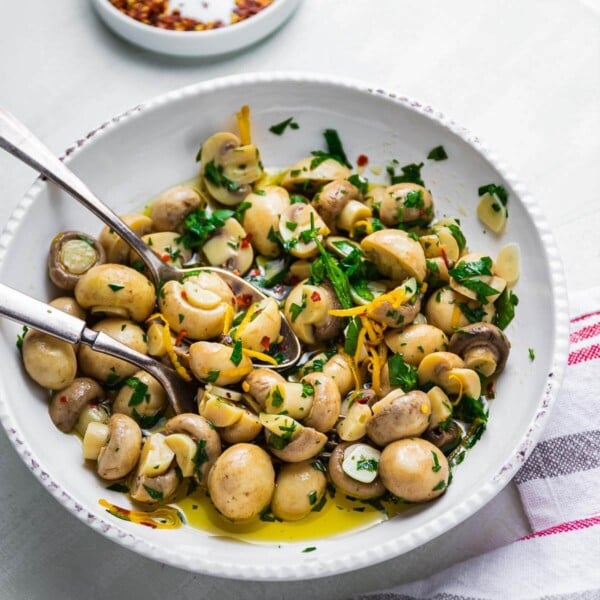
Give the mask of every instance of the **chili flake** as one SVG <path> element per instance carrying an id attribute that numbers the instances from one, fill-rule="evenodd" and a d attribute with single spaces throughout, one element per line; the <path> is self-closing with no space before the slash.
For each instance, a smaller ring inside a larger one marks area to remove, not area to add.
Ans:
<path id="1" fill-rule="evenodd" d="M 236 297 L 236 301 L 238 306 L 242 308 L 247 308 L 252 304 L 253 296 L 250 294 L 243 294 Z"/>
<path id="2" fill-rule="evenodd" d="M 310 297 L 313 302 L 319 302 L 321 299 L 321 297 L 319 293 L 315 290 L 311 295 L 311 297 Z"/>
<path id="3" fill-rule="evenodd" d="M 164 254 L 161 256 L 161 260 L 164 262 L 169 262 L 170 260 L 170 255 L 168 254 Z"/>
<path id="4" fill-rule="evenodd" d="M 65 396 L 61 396 L 59 400 L 61 404 L 62 403 L 67 403 L 68 401 L 67 397 Z"/>
<path id="5" fill-rule="evenodd" d="M 261 340 L 261 347 L 267 351 L 269 350 L 270 346 L 270 339 L 268 336 L 264 336 Z"/>
<path id="6" fill-rule="evenodd" d="M 363 167 L 367 165 L 369 161 L 369 157 L 363 154 L 360 154 L 357 159 L 357 166 L 359 167 Z"/>
<path id="7" fill-rule="evenodd" d="M 247 233 L 247 234 L 241 241 L 240 246 L 242 249 L 247 248 L 250 244 L 252 237 L 252 233 Z"/>
<path id="8" fill-rule="evenodd" d="M 174 345 L 176 346 L 180 345 L 183 339 L 187 334 L 187 331 L 184 329 L 182 329 L 177 335 L 175 339 Z"/>

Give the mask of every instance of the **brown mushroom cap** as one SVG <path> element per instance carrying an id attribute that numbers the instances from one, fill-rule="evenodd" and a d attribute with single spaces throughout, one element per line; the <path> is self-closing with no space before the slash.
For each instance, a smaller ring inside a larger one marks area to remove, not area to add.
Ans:
<path id="1" fill-rule="evenodd" d="M 121 479 L 130 473 L 136 465 L 141 454 L 142 436 L 139 426 L 132 418 L 122 414 L 113 414 L 109 421 L 109 441 L 100 451 L 97 461 L 97 472 L 100 477 L 107 480 Z"/>
<path id="2" fill-rule="evenodd" d="M 427 429 L 423 435 L 423 438 L 434 445 L 446 454 L 453 450 L 457 446 L 461 439 L 461 431 L 457 424 L 453 421 L 450 421 L 447 426 L 442 427 L 438 426 L 434 428 Z"/>
<path id="3" fill-rule="evenodd" d="M 505 365 L 509 354 L 510 344 L 508 340 L 501 330 L 496 326 L 490 323 L 479 322 L 462 327 L 452 335 L 449 342 L 448 351 L 458 355 L 464 358 L 469 351 L 476 349 L 487 349 L 493 354 L 496 361 L 496 368 L 494 374 L 499 374 L 503 369 Z"/>
<path id="4" fill-rule="evenodd" d="M 358 200 L 362 199 L 360 192 L 355 186 L 345 179 L 337 179 L 326 184 L 316 196 L 313 201 L 314 206 L 332 232 L 337 231 L 336 221 L 337 217 L 346 205 L 351 199 Z"/>
<path id="5" fill-rule="evenodd" d="M 326 432 L 333 428 L 340 414 L 341 400 L 341 396 L 338 388 L 333 379 L 322 373 L 315 372 L 309 374 L 302 378 L 302 383 L 307 383 L 313 387 L 314 391 L 314 397 L 310 411 L 307 417 L 304 421 L 304 425 L 308 427 L 312 427 L 322 432 Z"/>
<path id="6" fill-rule="evenodd" d="M 346 324 L 346 319 L 333 316 L 328 314 L 323 323 L 314 326 L 314 337 L 317 342 L 322 342 L 334 339 L 340 334 Z M 328 302 L 328 311 L 342 308 L 338 298 L 329 281 L 325 281 L 319 286 L 327 297 L 321 300 Z"/>
<path id="7" fill-rule="evenodd" d="M 431 403 L 429 397 L 422 391 L 414 390 L 405 394 L 400 390 L 394 390 L 381 400 L 383 407 L 378 410 L 374 407 L 374 414 L 367 423 L 367 435 L 376 445 L 383 446 L 398 439 L 421 435 L 427 428 L 431 412 Z"/>
<path id="8" fill-rule="evenodd" d="M 105 250 L 98 241 L 82 232 L 76 231 L 66 231 L 55 236 L 52 241 L 48 257 L 48 273 L 51 280 L 57 287 L 66 290 L 73 290 L 80 277 L 94 266 L 104 263 L 106 259 Z"/>
<path id="9" fill-rule="evenodd" d="M 54 393 L 49 406 L 49 414 L 56 427 L 66 434 L 72 430 L 85 406 L 94 402 L 98 403 L 104 399 L 104 392 L 102 388 L 95 380 L 85 377 L 81 377 L 75 379 L 69 386 Z"/>
<path id="10" fill-rule="evenodd" d="M 332 453 L 328 463 L 328 473 L 333 484 L 343 493 L 354 498 L 365 500 L 376 498 L 385 494 L 385 488 L 378 475 L 373 482 L 367 483 L 358 481 L 352 478 L 345 473 L 342 468 L 345 450 L 357 442 L 344 442 L 337 445 Z"/>
<path id="11" fill-rule="evenodd" d="M 133 478 L 130 489 L 130 495 L 133 500 L 149 504 L 154 504 L 168 500 L 176 491 L 179 481 L 175 467 L 171 466 L 166 472 L 155 477 L 150 477 L 136 472 Z M 155 493 L 151 496 L 149 490 Z"/>

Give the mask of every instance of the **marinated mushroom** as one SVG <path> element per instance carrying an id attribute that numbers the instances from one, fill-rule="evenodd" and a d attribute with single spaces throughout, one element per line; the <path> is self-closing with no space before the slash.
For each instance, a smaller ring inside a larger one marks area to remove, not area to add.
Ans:
<path id="1" fill-rule="evenodd" d="M 308 259 L 314 257 L 318 254 L 318 250 L 315 240 L 311 237 L 314 231 L 318 240 L 322 241 L 324 236 L 329 233 L 329 229 L 321 217 L 310 204 L 298 203 L 294 203 L 285 208 L 282 213 L 279 223 L 279 235 L 285 247 L 289 248 L 289 253 L 294 256 L 303 259 Z"/>
<path id="2" fill-rule="evenodd" d="M 333 339 L 343 330 L 345 319 L 328 314 L 330 310 L 340 308 L 339 300 L 329 285 L 325 283 L 317 286 L 311 285 L 306 282 L 300 282 L 287 296 L 284 307 L 284 314 L 294 332 L 303 343 L 310 344 Z"/>
<path id="3" fill-rule="evenodd" d="M 179 480 L 176 469 L 174 466 L 167 471 L 159 475 L 152 477 L 148 475 L 143 475 L 137 472 L 133 478 L 129 492 L 132 500 L 148 504 L 155 504 L 169 500 L 175 493 L 179 484 Z"/>
<path id="4" fill-rule="evenodd" d="M 56 298 L 49 302 L 50 306 L 52 306 L 70 315 L 78 318 L 85 321 L 86 316 L 85 311 L 81 307 L 74 298 L 67 296 L 62 296 Z"/>
<path id="5" fill-rule="evenodd" d="M 349 392 L 354 386 L 354 377 L 348 361 L 343 355 L 336 353 L 328 359 L 322 368 L 322 372 L 333 380 L 338 388 L 341 396 L 343 396 Z"/>
<path id="6" fill-rule="evenodd" d="M 254 256 L 250 238 L 246 232 L 237 220 L 233 218 L 229 218 L 225 222 L 224 226 L 218 229 L 206 243 L 202 246 L 202 252 L 207 261 L 210 265 L 219 267 L 238 272 L 243 275 L 248 271 L 252 263 Z"/>
<path id="7" fill-rule="evenodd" d="M 262 409 L 264 409 L 268 398 L 274 388 L 280 386 L 284 386 L 288 383 L 280 374 L 267 368 L 256 368 L 249 373 L 242 384 L 242 389 L 250 394 L 258 403 Z"/>
<path id="8" fill-rule="evenodd" d="M 105 480 L 115 480 L 123 478 L 133 470 L 137 463 L 140 456 L 142 439 L 140 428 L 135 421 L 126 415 L 120 414 L 113 414 L 109 421 L 109 436 L 107 444 L 101 449 L 97 459 L 97 474 Z"/>
<path id="9" fill-rule="evenodd" d="M 313 157 L 308 157 L 302 159 L 290 167 L 284 176 L 281 185 L 290 192 L 313 193 L 323 185 L 331 181 L 339 179 L 346 179 L 350 176 L 351 172 L 346 166 L 333 159 L 318 160 Z"/>
<path id="10" fill-rule="evenodd" d="M 436 427 L 427 429 L 423 435 L 423 438 L 434 445 L 447 455 L 459 444 L 462 438 L 461 430 L 454 420 L 448 420 L 450 421 Z"/>
<path id="11" fill-rule="evenodd" d="M 22 351 L 22 356 L 25 369 L 29 376 L 42 387 L 53 390 L 60 390 L 68 386 L 74 381 L 77 370 L 77 361 L 74 346 L 44 333 L 34 330 L 30 330 L 23 336 Z"/>
<path id="12" fill-rule="evenodd" d="M 194 465 L 194 474 L 196 478 L 201 485 L 205 485 L 207 480 L 209 471 L 221 453 L 221 441 L 219 435 L 212 424 L 202 416 L 192 413 L 182 413 L 168 420 L 165 426 L 165 432 L 168 436 L 171 434 L 184 434 L 190 436 L 195 443 L 194 453 L 188 458 Z"/>
<path id="13" fill-rule="evenodd" d="M 429 397 L 422 391 L 414 390 L 405 394 L 402 390 L 398 389 L 392 391 L 372 407 L 373 415 L 366 424 L 366 431 L 369 438 L 376 444 L 382 447 L 396 440 L 420 435 L 427 429 L 431 412 L 431 403 Z"/>
<path id="14" fill-rule="evenodd" d="M 104 250 L 100 243 L 86 234 L 78 231 L 69 231 L 58 234 L 52 241 L 48 257 L 48 273 L 51 280 L 57 287 L 66 290 L 73 290 L 80 277 L 94 266 L 105 262 L 106 258 Z"/>
<path id="15" fill-rule="evenodd" d="M 211 500 L 218 511 L 226 518 L 232 521 L 247 521 L 259 515 L 265 507 L 269 505 L 275 489 L 275 473 L 271 459 L 267 453 L 257 445 L 240 443 L 230 447 L 221 454 L 210 471 L 208 478 L 208 489 Z"/>
<path id="16" fill-rule="evenodd" d="M 103 388 L 94 380 L 89 378 L 81 377 L 73 380 L 71 384 L 65 388 L 54 393 L 50 402 L 49 409 L 49 414 L 52 421 L 59 430 L 65 433 L 70 432 L 75 426 L 78 421 L 81 414 L 87 405 L 100 403 L 104 398 L 105 394 Z"/>
<path id="17" fill-rule="evenodd" d="M 202 205 L 202 198 L 196 189 L 185 185 L 179 185 L 170 188 L 161 193 L 155 198 L 150 207 L 150 215 L 155 231 L 161 232 L 163 231 L 168 232 L 177 231 L 183 222 L 186 216 L 198 208 Z"/>
<path id="18" fill-rule="evenodd" d="M 81 345 L 78 354 L 79 367 L 84 374 L 98 381 L 113 385 L 125 378 L 134 375 L 138 369 L 135 365 L 120 359 L 95 351 L 91 347 Z M 106 334 L 129 347 L 143 354 L 147 354 L 147 345 L 143 329 L 135 323 L 126 319 L 108 318 L 100 321 L 93 325 L 92 329 Z"/>
<path id="19" fill-rule="evenodd" d="M 345 208 L 351 200 L 362 201 L 362 195 L 356 186 L 344 179 L 337 179 L 326 184 L 313 199 L 313 205 L 332 233 L 336 233 L 338 228 L 338 219 Z M 371 216 L 371 212 L 366 205 L 360 203 L 363 208 L 367 210 L 367 216 Z"/>
<path id="20" fill-rule="evenodd" d="M 112 407 L 113 412 L 125 414 L 132 417 L 139 424 L 147 428 L 153 425 L 167 407 L 168 403 L 166 392 L 157 380 L 143 370 L 139 370 L 125 380 L 124 384 L 119 390 L 113 402 Z"/>
<path id="21" fill-rule="evenodd" d="M 457 329 L 462 328 L 468 325 L 469 321 L 465 313 L 469 313 L 469 311 L 477 311 L 481 316 L 482 321 L 491 321 L 495 314 L 495 309 L 493 304 L 487 304 L 482 307 L 479 302 L 470 299 L 462 295 L 451 288 L 447 287 L 443 287 L 436 291 L 428 300 L 425 307 L 425 314 L 428 322 L 442 330 L 447 335 L 452 335 Z"/>
<path id="22" fill-rule="evenodd" d="M 278 231 L 280 217 L 290 204 L 289 194 L 284 188 L 276 186 L 267 186 L 250 194 L 244 200 L 251 205 L 244 212 L 242 223 L 244 229 L 248 234 L 253 247 L 257 252 L 264 256 L 273 258 L 279 256 L 281 252 L 280 244 L 274 239 L 272 234 Z"/>
<path id="23" fill-rule="evenodd" d="M 451 337 L 448 350 L 462 357 L 467 368 L 472 369 L 486 377 L 499 374 L 503 369 L 506 363 L 510 349 L 510 345 L 506 337 L 500 329 L 491 323 L 471 323 L 456 331 Z"/>
<path id="24" fill-rule="evenodd" d="M 343 466 L 346 451 L 355 443 L 342 442 L 335 447 L 331 454 L 328 464 L 328 473 L 334 485 L 344 494 L 360 500 L 367 500 L 377 498 L 383 495 L 386 490 L 380 477 L 378 476 L 372 481 L 367 483 L 355 479 L 351 477 L 344 471 Z"/>
<path id="25" fill-rule="evenodd" d="M 391 328 L 396 328 L 403 327 L 411 323 L 420 312 L 421 304 L 421 298 L 419 292 L 419 287 L 416 282 L 415 278 L 410 278 L 401 285 L 389 292 L 379 296 L 372 302 L 368 304 L 366 313 L 368 317 Z"/>
<path id="26" fill-rule="evenodd" d="M 106 262 L 113 263 L 126 263 L 130 252 L 130 246 L 111 228 L 105 226 L 101 231 L 98 240 L 101 245 L 104 249 L 106 256 Z M 153 223 L 150 218 L 142 214 L 136 213 L 121 215 L 120 219 L 127 225 L 140 237 L 151 232 L 153 228 Z"/>
<path id="27" fill-rule="evenodd" d="M 244 347 L 259 352 L 268 352 L 271 344 L 277 341 L 280 335 L 281 323 L 281 315 L 277 302 L 272 298 L 266 298 L 253 305 L 247 314 L 247 320 L 243 319 L 239 326 L 231 330 L 230 334 L 233 340 L 241 340 Z"/>
<path id="28" fill-rule="evenodd" d="M 252 362 L 249 357 L 241 353 L 239 360 L 235 360 L 234 348 L 215 342 L 198 341 L 192 344 L 189 349 L 190 367 L 195 377 L 202 381 L 206 381 L 220 385 L 229 385 L 239 382 L 252 371 Z"/>
<path id="29" fill-rule="evenodd" d="M 230 206 L 236 205 L 243 201 L 252 191 L 251 184 L 260 179 L 263 171 L 258 149 L 254 144 L 241 145 L 240 139 L 234 134 L 227 132 L 219 132 L 208 138 L 204 143 L 201 150 L 201 169 L 200 173 L 207 190 L 212 197 L 223 204 Z"/>
<path id="30" fill-rule="evenodd" d="M 486 304 L 491 304 L 495 302 L 506 286 L 506 281 L 500 277 L 493 275 L 494 267 L 492 259 L 480 253 L 470 253 L 460 258 L 450 273 L 450 287 L 467 298 Z"/>
<path id="31" fill-rule="evenodd" d="M 388 187 L 380 201 L 379 210 L 379 215 L 383 224 L 389 227 L 395 227 L 399 224 L 404 224 L 412 226 L 426 225 L 433 219 L 433 203 L 430 191 L 420 185 L 408 182 L 409 183 L 399 183 Z"/>
<path id="32" fill-rule="evenodd" d="M 422 502 L 431 500 L 442 494 L 447 488 L 449 477 L 449 466 L 446 457 L 436 446 L 421 438 L 408 438 L 393 442 L 383 449 L 379 469 L 379 473 L 385 488 L 393 494 L 409 502 Z"/>
<path id="33" fill-rule="evenodd" d="M 315 461 L 305 461 L 303 462 L 283 465 L 277 476 L 275 489 L 271 502 L 271 510 L 276 518 L 286 521 L 297 521 L 307 516 L 311 511 L 317 507 L 325 495 L 327 480 L 325 475 L 322 471 L 322 465 L 317 465 Z"/>
<path id="34" fill-rule="evenodd" d="M 425 256 L 421 245 L 402 230 L 384 229 L 366 236 L 361 242 L 361 247 L 368 259 L 375 264 L 378 270 L 385 276 L 398 281 L 413 277 L 420 283 L 424 280 L 427 272 Z"/>
<path id="35" fill-rule="evenodd" d="M 130 318 L 138 322 L 144 321 L 153 312 L 155 301 L 155 287 L 144 275 L 127 266 L 115 264 L 104 264 L 93 267 L 82 276 L 77 283 L 74 291 L 77 302 L 83 309 L 89 309 L 94 313 L 102 313 Z"/>
<path id="36" fill-rule="evenodd" d="M 193 252 L 182 243 L 180 234 L 173 231 L 162 231 L 143 235 L 142 239 L 161 259 L 164 262 L 180 268 L 192 258 Z M 143 271 L 144 265 L 136 252 L 132 251 L 130 255 L 130 263 L 136 270 Z"/>
<path id="37" fill-rule="evenodd" d="M 302 378 L 301 383 L 305 389 L 305 395 L 313 397 L 310 409 L 307 416 L 303 420 L 303 424 L 307 427 L 311 427 L 321 432 L 327 432 L 333 428 L 340 414 L 341 398 L 340 393 L 333 379 L 322 373 L 310 373 Z"/>
<path id="38" fill-rule="evenodd" d="M 185 331 L 187 337 L 193 340 L 205 340 L 216 337 L 223 332 L 227 312 L 232 310 L 235 300 L 232 290 L 216 273 L 201 271 L 197 274 L 186 277 L 182 282 L 172 280 L 163 285 L 158 300 L 161 313 L 168 322 L 171 329 L 176 332 Z"/>
<path id="39" fill-rule="evenodd" d="M 270 452 L 283 461 L 295 463 L 311 459 L 321 451 L 327 442 L 327 436 L 311 427 L 305 427 L 294 419 L 286 415 L 260 413 L 259 418 L 265 429 L 266 439 Z"/>
<path id="40" fill-rule="evenodd" d="M 432 325 L 423 324 L 411 324 L 402 331 L 394 330 L 385 333 L 384 339 L 387 346 L 392 352 L 401 354 L 405 363 L 418 366 L 420 362 L 425 356 L 434 352 L 442 351 L 448 349 L 448 338 L 442 330 Z"/>
<path id="41" fill-rule="evenodd" d="M 459 400 L 464 395 L 473 398 L 478 398 L 481 394 L 481 381 L 479 375 L 472 369 L 464 368 L 464 363 L 460 357 L 450 352 L 436 352 L 425 357 L 421 362 L 417 370 L 419 384 L 434 383 L 443 388 L 446 392 L 457 395 Z"/>
<path id="42" fill-rule="evenodd" d="M 219 433 L 223 441 L 229 444 L 234 444 L 242 442 L 249 442 L 253 440 L 259 435 L 262 430 L 262 426 L 257 416 L 249 410 L 244 408 L 241 417 L 235 423 L 219 429 Z"/>

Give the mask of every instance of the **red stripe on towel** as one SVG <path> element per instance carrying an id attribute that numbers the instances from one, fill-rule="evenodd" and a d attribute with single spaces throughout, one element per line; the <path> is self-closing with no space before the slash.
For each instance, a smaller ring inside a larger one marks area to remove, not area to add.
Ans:
<path id="1" fill-rule="evenodd" d="M 588 339 L 597 335 L 600 335 L 600 322 L 592 325 L 585 327 L 575 332 L 571 333 L 570 338 L 570 342 L 574 343 L 578 342 L 582 340 Z"/>
<path id="2" fill-rule="evenodd" d="M 594 516 L 589 518 L 567 522 L 530 534 L 519 539 L 518 541 L 522 541 L 534 538 L 569 532 L 588 528 L 593 526 L 600 525 L 600 516 Z"/>
<path id="3" fill-rule="evenodd" d="M 581 362 L 585 362 L 600 358 L 600 344 L 594 344 L 588 347 L 577 350 L 570 353 L 568 359 L 568 365 L 572 365 L 577 364 Z"/>
<path id="4" fill-rule="evenodd" d="M 596 315 L 600 315 L 600 311 L 594 311 L 596 312 L 587 313 L 571 319 L 570 322 L 574 323 L 590 317 Z"/>

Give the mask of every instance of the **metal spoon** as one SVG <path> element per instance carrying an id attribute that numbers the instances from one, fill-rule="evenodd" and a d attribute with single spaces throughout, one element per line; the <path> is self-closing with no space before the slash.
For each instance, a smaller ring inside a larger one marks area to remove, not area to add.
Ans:
<path id="1" fill-rule="evenodd" d="M 97 216 L 128 244 L 140 257 L 146 266 L 156 286 L 168 280 L 178 280 L 194 271 L 202 270 L 215 272 L 228 283 L 236 295 L 250 295 L 253 302 L 267 298 L 267 295 L 238 276 L 226 270 L 215 267 L 178 268 L 166 263 L 129 227 L 107 206 L 89 190 L 84 183 L 16 118 L 0 107 L 0 147 L 19 159 L 55 183 Z M 280 351 L 287 358 L 272 369 L 281 370 L 292 367 L 301 357 L 301 344 L 282 313 L 281 333 L 283 338 Z"/>
<path id="2" fill-rule="evenodd" d="M 198 412 L 193 399 L 200 383 L 187 383 L 172 369 L 150 357 L 132 349 L 104 333 L 93 330 L 87 327 L 84 321 L 0 283 L 0 314 L 10 319 L 27 325 L 71 344 L 82 343 L 97 351 L 129 362 L 148 372 L 159 381 L 165 390 L 175 413 Z"/>

